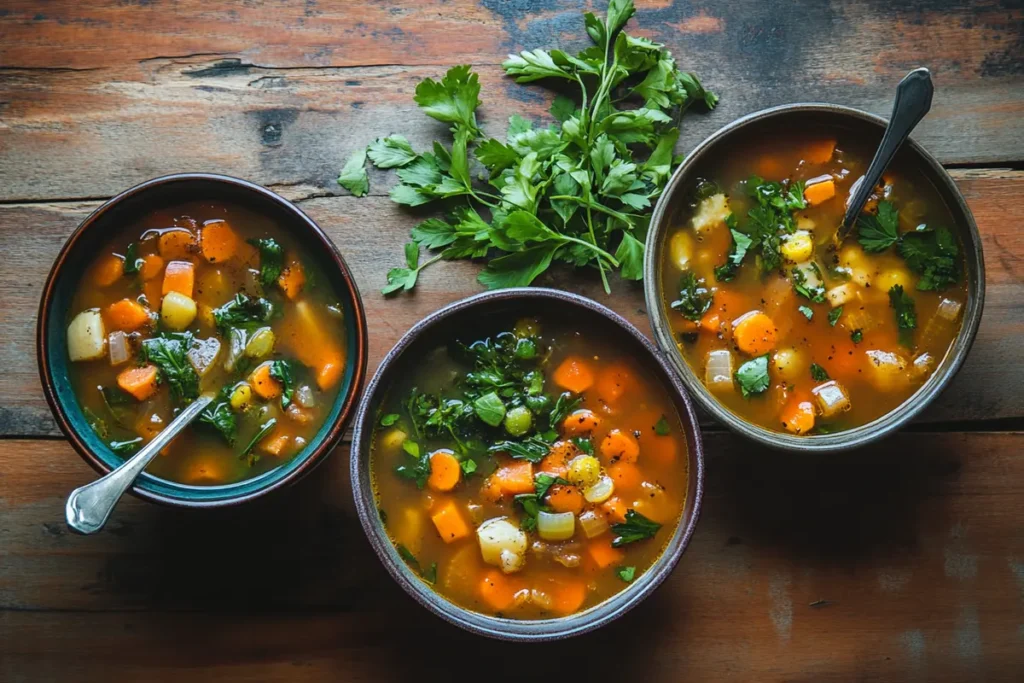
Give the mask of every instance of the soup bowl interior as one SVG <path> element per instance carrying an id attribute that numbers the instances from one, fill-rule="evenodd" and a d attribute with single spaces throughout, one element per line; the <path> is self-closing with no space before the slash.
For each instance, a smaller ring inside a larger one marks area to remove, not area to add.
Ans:
<path id="1" fill-rule="evenodd" d="M 322 426 L 302 451 L 287 462 L 254 478 L 218 486 L 187 485 L 144 473 L 135 482 L 132 492 L 146 499 L 185 506 L 215 506 L 241 502 L 273 490 L 309 472 L 340 440 L 366 370 L 366 323 L 358 290 L 345 262 L 322 230 L 294 205 L 266 189 L 251 183 L 229 177 L 205 174 L 182 174 L 150 180 L 110 200 L 87 218 L 71 236 L 56 260 L 44 287 L 37 324 L 37 350 L 40 373 L 45 395 L 61 429 L 84 459 L 100 473 L 107 473 L 123 461 L 92 430 L 71 385 L 66 328 L 71 301 L 93 259 L 123 234 L 123 229 L 153 211 L 191 201 L 224 202 L 246 207 L 269 218 L 306 249 L 304 256 L 314 262 L 336 291 L 344 314 L 347 357 L 340 391 Z"/>
<path id="2" fill-rule="evenodd" d="M 387 355 L 369 383 L 356 418 L 350 465 L 355 502 L 361 523 L 376 553 L 395 580 L 418 602 L 446 620 L 475 633 L 508 640 L 552 640 L 590 631 L 615 619 L 643 600 L 667 577 L 683 552 L 696 525 L 703 487 L 703 455 L 699 429 L 691 403 L 679 381 L 651 343 L 629 323 L 602 305 L 574 294 L 538 288 L 524 288 L 485 293 L 457 302 L 431 315 L 412 328 Z M 681 519 L 656 562 L 628 588 L 589 609 L 569 616 L 543 620 L 519 620 L 489 616 L 463 608 L 430 589 L 400 558 L 379 516 L 371 468 L 371 452 L 377 417 L 387 399 L 388 391 L 431 350 L 465 333 L 466 338 L 520 317 L 556 317 L 558 321 L 603 337 L 632 354 L 665 388 L 684 426 L 688 457 L 688 486 Z"/>
<path id="3" fill-rule="evenodd" d="M 951 346 L 930 377 L 911 395 L 892 411 L 863 425 L 835 433 L 800 436 L 773 431 L 752 423 L 727 408 L 713 395 L 679 352 L 668 318 L 662 268 L 670 232 L 679 222 L 688 195 L 704 171 L 718 159 L 743 153 L 743 140 L 770 139 L 775 136 L 790 136 L 799 131 L 828 133 L 842 139 L 852 139 L 873 150 L 881 140 L 886 124 L 884 119 L 855 109 L 827 104 L 793 104 L 760 111 L 741 118 L 718 131 L 698 145 L 674 174 L 655 208 L 646 242 L 645 297 L 656 341 L 699 404 L 719 421 L 738 433 L 770 447 L 803 452 L 837 451 L 858 447 L 891 433 L 922 411 L 933 398 L 939 394 L 959 369 L 976 335 L 983 310 L 985 288 L 984 265 L 980 237 L 972 215 L 951 177 L 933 157 L 913 140 L 907 141 L 898 152 L 891 167 L 908 169 L 920 174 L 930 186 L 929 192 L 940 199 L 952 220 L 951 228 L 959 239 L 965 257 L 967 285 L 967 302 L 959 330 Z"/>

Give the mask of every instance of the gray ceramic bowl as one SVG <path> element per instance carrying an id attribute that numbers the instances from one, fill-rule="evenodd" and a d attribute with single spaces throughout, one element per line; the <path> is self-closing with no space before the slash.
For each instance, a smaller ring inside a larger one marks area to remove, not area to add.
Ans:
<path id="1" fill-rule="evenodd" d="M 671 572 L 687 546 L 696 525 L 702 497 L 704 469 L 700 431 L 691 402 L 674 372 L 647 338 L 619 315 L 592 300 L 562 291 L 539 288 L 517 288 L 484 293 L 458 301 L 430 315 L 407 332 L 383 360 L 366 389 L 356 417 L 350 464 L 353 490 L 358 516 L 373 548 L 393 578 L 422 605 L 444 619 L 471 632 L 506 640 L 529 641 L 555 640 L 587 632 L 611 622 L 645 599 Z M 410 570 L 397 553 L 381 522 L 370 474 L 371 443 L 378 414 L 387 391 L 407 364 L 419 360 L 424 352 L 451 339 L 461 330 L 474 331 L 488 318 L 513 319 L 526 315 L 555 315 L 589 330 L 600 330 L 606 339 L 617 340 L 662 381 L 678 412 L 687 437 L 689 478 L 687 495 L 681 519 L 659 560 L 627 589 L 588 610 L 567 617 L 529 621 L 492 617 L 462 608 L 432 590 Z"/>
<path id="2" fill-rule="evenodd" d="M 689 187 L 693 186 L 699 170 L 707 160 L 729 147 L 737 136 L 771 132 L 778 129 L 798 130 L 803 126 L 815 129 L 837 129 L 877 147 L 886 125 L 886 120 L 859 110 L 832 104 L 791 104 L 759 111 L 736 120 L 701 142 L 674 173 L 654 210 L 646 242 L 646 259 L 644 275 L 646 303 L 657 344 L 662 349 L 700 405 L 718 420 L 736 432 L 770 447 L 803 452 L 838 451 L 862 446 L 894 432 L 922 411 L 945 387 L 960 368 L 974 340 L 981 320 L 985 291 L 985 276 L 981 240 L 973 217 L 955 183 L 939 162 L 912 139 L 904 144 L 894 161 L 919 169 L 934 186 L 954 219 L 956 231 L 965 249 L 968 299 L 960 330 L 951 348 L 929 380 L 895 410 L 863 426 L 832 434 L 798 436 L 772 431 L 748 422 L 726 408 L 712 395 L 678 352 L 666 314 L 660 271 L 667 231 L 671 228 L 675 208 Z"/>

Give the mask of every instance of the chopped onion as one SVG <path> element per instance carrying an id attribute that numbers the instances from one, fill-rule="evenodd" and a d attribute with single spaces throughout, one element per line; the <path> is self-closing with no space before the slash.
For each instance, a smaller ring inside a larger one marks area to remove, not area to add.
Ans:
<path id="1" fill-rule="evenodd" d="M 575 517 L 572 512 L 552 513 L 541 511 L 537 517 L 537 529 L 538 533 L 542 539 L 550 541 L 556 541 L 567 540 L 573 536 L 575 529 Z"/>
<path id="2" fill-rule="evenodd" d="M 592 539 L 606 532 L 609 527 L 606 517 L 592 510 L 588 510 L 580 515 L 579 519 L 580 525 L 588 539 Z"/>
<path id="3" fill-rule="evenodd" d="M 118 330 L 110 333 L 108 336 L 108 348 L 110 363 L 113 367 L 125 362 L 130 358 L 126 335 L 123 331 Z"/>
<path id="4" fill-rule="evenodd" d="M 549 594 L 537 589 L 531 589 L 529 593 L 529 602 L 543 609 L 550 610 L 553 606 L 553 600 Z"/>
<path id="5" fill-rule="evenodd" d="M 554 560 L 558 563 L 568 568 L 574 568 L 579 566 L 581 561 L 581 556 L 577 553 L 571 552 L 566 549 L 561 549 L 558 553 L 554 555 Z"/>
<path id="6" fill-rule="evenodd" d="M 847 410 L 851 407 L 850 401 L 843 387 L 837 382 L 833 380 L 812 389 L 822 415 L 827 418 L 832 417 Z"/>
<path id="7" fill-rule="evenodd" d="M 524 564 L 524 556 L 507 549 L 503 549 L 500 553 L 500 567 L 503 573 L 512 573 L 520 570 Z"/>
<path id="8" fill-rule="evenodd" d="M 527 546 L 527 538 L 525 532 L 513 524 L 506 517 L 498 517 L 486 521 L 478 527 L 477 534 L 482 556 L 485 563 L 495 566 L 502 566 L 502 551 L 506 550 L 515 555 L 524 556 Z"/>
<path id="9" fill-rule="evenodd" d="M 731 390 L 733 386 L 733 365 L 731 352 L 727 349 L 717 349 L 708 352 L 705 364 L 705 385 L 712 390 Z"/>
<path id="10" fill-rule="evenodd" d="M 233 371 L 236 363 L 241 356 L 246 346 L 246 334 L 243 330 L 236 328 L 232 328 L 229 333 L 229 340 L 227 356 L 225 360 L 224 367 L 229 372 Z"/>
<path id="11" fill-rule="evenodd" d="M 870 350 L 865 353 L 869 361 L 864 373 L 869 381 L 877 388 L 882 391 L 889 391 L 898 390 L 906 386 L 910 379 L 907 370 L 908 362 L 900 355 L 892 352 L 881 350 Z"/>
<path id="12" fill-rule="evenodd" d="M 584 497 L 587 502 L 598 504 L 604 502 L 610 498 L 614 492 L 614 484 L 612 479 L 608 476 L 604 475 L 594 484 L 584 490 Z"/>
<path id="13" fill-rule="evenodd" d="M 832 308 L 843 305 L 857 297 L 857 285 L 851 282 L 844 284 L 828 290 L 825 295 Z"/>
<path id="14" fill-rule="evenodd" d="M 315 396 L 310 386 L 303 384 L 296 390 L 295 397 L 295 401 L 301 406 L 305 408 L 311 408 L 316 406 Z"/>
<path id="15" fill-rule="evenodd" d="M 961 303 L 953 300 L 944 298 L 937 307 L 936 314 L 937 315 L 951 322 L 956 320 L 962 307 Z"/>
<path id="16" fill-rule="evenodd" d="M 913 361 L 911 371 L 913 375 L 919 378 L 924 376 L 932 370 L 935 364 L 935 357 L 927 352 L 923 352 L 916 357 Z"/>

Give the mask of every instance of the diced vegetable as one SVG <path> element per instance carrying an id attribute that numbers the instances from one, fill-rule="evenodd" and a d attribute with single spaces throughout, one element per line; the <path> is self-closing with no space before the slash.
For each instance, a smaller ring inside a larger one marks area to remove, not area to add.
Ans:
<path id="1" fill-rule="evenodd" d="M 232 372 L 238 360 L 242 357 L 247 339 L 245 331 L 237 328 L 231 328 L 228 333 L 228 346 L 224 366 L 225 370 Z"/>
<path id="2" fill-rule="evenodd" d="M 775 324 L 770 317 L 759 311 L 753 311 L 742 316 L 733 322 L 733 338 L 738 348 L 745 353 L 752 356 L 761 355 L 770 351 L 774 348 L 777 340 L 777 332 Z"/>
<path id="3" fill-rule="evenodd" d="M 113 254 L 109 254 L 102 257 L 92 269 L 92 279 L 99 287 L 106 287 L 111 285 L 118 281 L 124 273 L 124 262 L 121 257 Z"/>
<path id="4" fill-rule="evenodd" d="M 477 530 L 477 534 L 482 557 L 485 563 L 495 566 L 502 566 L 502 552 L 505 551 L 509 554 L 525 558 L 527 546 L 527 535 L 505 517 L 499 517 L 485 521 Z"/>
<path id="5" fill-rule="evenodd" d="M 432 514 L 431 518 L 441 538 L 448 544 L 469 536 L 471 530 L 456 502 L 451 499 L 437 506 Z M 524 538 L 524 551 L 525 549 L 525 536 Z"/>
<path id="6" fill-rule="evenodd" d="M 827 300 L 833 308 L 843 305 L 855 300 L 858 296 L 858 288 L 856 284 L 851 281 L 828 290 L 825 295 Z"/>
<path id="7" fill-rule="evenodd" d="M 709 390 L 716 391 L 733 390 L 733 365 L 731 352 L 727 349 L 716 349 L 708 352 L 705 364 L 705 383 Z"/>
<path id="8" fill-rule="evenodd" d="M 914 358 L 911 368 L 911 374 L 916 378 L 920 378 L 928 376 L 932 371 L 936 364 L 936 360 L 934 356 L 926 351 Z"/>
<path id="9" fill-rule="evenodd" d="M 636 438 L 624 431 L 617 429 L 612 429 L 601 443 L 601 453 L 610 462 L 618 461 L 629 462 L 636 462 L 639 456 L 640 448 Z"/>
<path id="10" fill-rule="evenodd" d="M 597 483 L 601 475 L 601 465 L 597 458 L 591 455 L 578 455 L 569 462 L 567 477 L 570 483 L 585 489 Z"/>
<path id="11" fill-rule="evenodd" d="M 844 388 L 837 381 L 833 380 L 820 385 L 812 389 L 812 393 L 816 399 L 819 410 L 824 418 L 831 418 L 849 409 L 851 405 L 849 398 Z"/>
<path id="12" fill-rule="evenodd" d="M 381 448 L 386 452 L 396 452 L 401 448 L 403 443 L 407 440 L 408 436 L 405 432 L 398 428 L 394 428 L 387 431 L 380 437 L 379 444 Z"/>
<path id="13" fill-rule="evenodd" d="M 144 401 L 155 393 L 158 387 L 158 371 L 155 365 L 149 364 L 144 366 L 125 369 L 117 376 L 117 383 L 120 388 L 134 397 L 139 401 Z"/>
<path id="14" fill-rule="evenodd" d="M 123 331 L 117 330 L 108 334 L 108 342 L 109 360 L 112 367 L 123 363 L 129 360 L 130 356 L 126 335 Z"/>
<path id="15" fill-rule="evenodd" d="M 271 328 L 267 327 L 262 327 L 250 335 L 243 351 L 245 356 L 256 359 L 260 359 L 270 355 L 273 351 L 276 340 L 275 335 Z"/>
<path id="16" fill-rule="evenodd" d="M 815 206 L 835 197 L 835 184 L 834 180 L 826 176 L 810 180 L 804 191 L 804 198 L 809 205 Z"/>
<path id="17" fill-rule="evenodd" d="M 203 339 L 197 339 L 188 350 L 187 355 L 189 361 L 200 378 L 204 377 L 211 369 L 216 362 L 219 356 L 221 348 L 221 343 L 218 338 L 214 337 Z"/>
<path id="18" fill-rule="evenodd" d="M 68 350 L 70 361 L 84 361 L 93 360 L 103 357 L 106 352 L 106 330 L 99 309 L 88 309 L 76 315 L 68 326 L 67 335 Z"/>
<path id="19" fill-rule="evenodd" d="M 308 424 L 312 422 L 315 416 L 310 411 L 303 409 L 294 403 L 290 403 L 285 410 L 285 416 L 297 424 Z"/>
<path id="20" fill-rule="evenodd" d="M 577 394 L 582 393 L 588 389 L 594 384 L 595 378 L 593 371 L 585 360 L 577 357 L 567 357 L 555 371 L 552 378 L 556 385 Z"/>
<path id="21" fill-rule="evenodd" d="M 139 273 L 143 281 L 147 281 L 152 280 L 161 275 L 164 268 L 164 262 L 163 258 L 156 254 L 148 254 L 142 258 L 142 262 L 139 269 Z M 152 304 L 155 302 L 149 302 Z"/>
<path id="22" fill-rule="evenodd" d="M 958 318 L 962 305 L 960 302 L 948 298 L 944 298 L 939 304 L 936 311 L 936 315 L 948 321 L 953 322 Z"/>
<path id="23" fill-rule="evenodd" d="M 526 434 L 530 429 L 532 425 L 532 412 L 525 406 L 517 406 L 506 413 L 504 421 L 505 430 L 512 436 L 521 436 Z"/>
<path id="24" fill-rule="evenodd" d="M 584 533 L 588 539 L 593 539 L 607 532 L 609 525 L 605 516 L 593 510 L 589 510 L 579 515 L 579 522 Z"/>
<path id="25" fill-rule="evenodd" d="M 235 255 L 240 241 L 237 235 L 227 222 L 222 220 L 207 222 L 202 228 L 200 234 L 200 244 L 204 258 L 211 263 L 227 261 Z"/>
<path id="26" fill-rule="evenodd" d="M 281 457 L 287 451 L 291 438 L 288 434 L 281 433 L 272 435 L 260 441 L 258 448 L 262 451 L 270 455 L 277 457 Z"/>
<path id="27" fill-rule="evenodd" d="M 583 494 L 577 486 L 557 484 L 549 489 L 547 493 L 547 505 L 555 512 L 568 512 L 574 514 L 579 514 L 582 510 L 584 506 L 584 498 Z"/>
<path id="28" fill-rule="evenodd" d="M 824 164 L 831 160 L 835 150 L 836 144 L 836 140 L 826 140 L 822 141 L 817 141 L 805 147 L 802 153 L 803 159 L 809 163 L 818 164 Z"/>
<path id="29" fill-rule="evenodd" d="M 590 558 L 599 569 L 604 569 L 614 564 L 619 564 L 625 559 L 625 554 L 622 550 L 612 547 L 610 538 L 605 537 L 590 542 L 587 546 L 587 550 Z"/>
<path id="30" fill-rule="evenodd" d="M 604 475 L 597 482 L 584 490 L 584 497 L 587 502 L 595 504 L 605 503 L 613 494 L 615 490 L 614 482 L 610 476 Z"/>
<path id="31" fill-rule="evenodd" d="M 192 298 L 194 287 L 194 265 L 189 261 L 172 261 L 167 264 L 164 273 L 164 277 L 162 287 L 162 294 L 166 295 L 170 292 L 176 292 L 181 294 L 188 298 Z"/>
<path id="32" fill-rule="evenodd" d="M 176 291 L 172 291 L 165 294 L 161 305 L 161 322 L 168 328 L 174 330 L 184 330 L 192 323 L 196 316 L 197 312 L 196 304 L 191 298 Z"/>
<path id="33" fill-rule="evenodd" d="M 234 387 L 231 393 L 229 401 L 232 408 L 237 411 L 245 409 L 251 402 L 253 393 L 250 384 L 241 382 Z"/>
<path id="34" fill-rule="evenodd" d="M 179 259 L 187 259 L 196 251 L 197 247 L 194 235 L 189 231 L 182 228 L 176 228 L 163 232 L 160 236 L 158 243 L 159 254 L 166 260 Z"/>
<path id="35" fill-rule="evenodd" d="M 529 590 L 526 586 L 512 580 L 497 570 L 490 570 L 482 579 L 479 588 L 480 597 L 486 605 L 496 612 L 504 612 L 513 607 L 517 600 L 517 596 Z"/>
<path id="36" fill-rule="evenodd" d="M 149 313 L 144 307 L 135 301 L 125 298 L 108 306 L 106 310 L 106 319 L 114 329 L 129 332 L 136 330 L 146 324 L 149 320 Z"/>
<path id="37" fill-rule="evenodd" d="M 864 372 L 865 377 L 879 390 L 887 392 L 905 388 L 909 382 L 908 364 L 906 359 L 900 354 L 882 350 L 868 350 L 865 354 L 868 360 Z"/>
<path id="38" fill-rule="evenodd" d="M 811 235 L 807 231 L 800 230 L 788 236 L 782 244 L 780 248 L 782 255 L 787 261 L 795 263 L 802 263 L 809 260 L 812 257 L 814 244 Z"/>
<path id="39" fill-rule="evenodd" d="M 459 462 L 451 450 L 441 449 L 430 454 L 430 474 L 427 481 L 428 487 L 435 491 L 443 492 L 452 491 L 460 481 L 462 472 Z"/>
<path id="40" fill-rule="evenodd" d="M 900 285 L 904 290 L 909 291 L 913 288 L 913 277 L 909 271 L 905 269 L 888 269 L 878 274 L 874 281 L 874 286 L 881 291 L 889 291 L 894 285 Z"/>
<path id="41" fill-rule="evenodd" d="M 633 386 L 635 381 L 630 372 L 624 365 L 615 364 L 605 368 L 600 372 L 595 386 L 596 396 L 600 401 L 606 404 L 614 404 Z"/>
<path id="42" fill-rule="evenodd" d="M 690 268 L 694 250 L 694 240 L 693 236 L 689 231 L 683 230 L 679 230 L 671 237 L 669 245 L 669 251 L 671 262 L 682 272 L 687 272 Z"/>
<path id="43" fill-rule="evenodd" d="M 271 362 L 264 362 L 255 369 L 251 374 L 248 381 L 255 393 L 261 398 L 265 400 L 271 400 L 276 398 L 281 395 L 282 388 L 280 383 L 271 376 Z"/>
<path id="44" fill-rule="evenodd" d="M 288 260 L 288 264 L 281 273 L 277 281 L 278 285 L 288 298 L 294 300 L 301 293 L 306 281 L 305 273 L 301 262 L 292 254 Z"/>
<path id="45" fill-rule="evenodd" d="M 639 469 L 635 464 L 624 462 L 618 462 L 608 467 L 608 475 L 614 485 L 615 490 L 627 495 L 631 494 L 638 490 L 643 480 L 642 474 Z"/>
<path id="46" fill-rule="evenodd" d="M 723 225 L 728 217 L 732 213 L 726 195 L 722 193 L 717 193 L 701 201 L 692 219 L 692 226 L 697 233 L 701 235 L 715 228 Z"/>
<path id="47" fill-rule="evenodd" d="M 783 408 L 779 418 L 787 431 L 799 435 L 809 433 L 815 426 L 815 411 L 813 403 L 802 396 L 792 396 Z"/>
<path id="48" fill-rule="evenodd" d="M 560 541 L 567 540 L 572 537 L 575 531 L 575 516 L 572 512 L 552 513 L 540 511 L 537 516 L 537 529 L 538 533 L 542 539 L 550 541 Z"/>
<path id="49" fill-rule="evenodd" d="M 312 408 L 316 406 L 316 400 L 314 392 L 309 385 L 303 384 L 295 391 L 295 401 L 301 406 L 305 408 Z"/>
<path id="50" fill-rule="evenodd" d="M 323 318 L 309 302 L 300 299 L 291 306 L 286 308 L 285 326 L 294 332 L 290 335 L 284 335 L 282 343 L 288 345 L 292 354 L 303 364 L 315 370 L 317 384 L 321 390 L 328 390 L 340 381 L 345 368 L 343 351 L 335 336 L 326 329 L 326 325 L 334 323 Z"/>
<path id="51" fill-rule="evenodd" d="M 524 460 L 513 460 L 502 465 L 490 476 L 503 494 L 512 495 L 534 492 L 534 483 L 533 466 L 531 462 Z"/>
<path id="52" fill-rule="evenodd" d="M 585 434 L 597 429 L 601 422 L 600 418 L 594 413 L 587 409 L 581 409 L 575 411 L 565 418 L 562 426 L 567 436 L 580 435 Z"/>
<path id="53" fill-rule="evenodd" d="M 808 366 L 808 358 L 806 353 L 793 347 L 786 347 L 776 351 L 772 358 L 771 369 L 778 378 L 792 383 L 805 376 Z"/>

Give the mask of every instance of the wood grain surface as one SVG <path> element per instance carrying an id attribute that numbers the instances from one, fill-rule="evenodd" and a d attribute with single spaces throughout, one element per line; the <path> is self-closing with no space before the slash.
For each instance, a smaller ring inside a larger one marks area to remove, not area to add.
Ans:
<path id="1" fill-rule="evenodd" d="M 41 396 L 34 356 L 35 313 L 43 281 L 64 240 L 101 201 L 149 177 L 194 169 L 253 179 L 295 201 L 329 233 L 355 273 L 370 319 L 370 372 L 403 332 L 428 311 L 477 291 L 477 263 L 442 263 L 424 272 L 415 295 L 386 300 L 377 293 L 419 214 L 399 209 L 385 197 L 393 179 L 372 171 L 370 198 L 346 197 L 333 180 L 348 153 L 378 136 L 401 131 L 419 148 L 444 132 L 411 102 L 415 83 L 456 63 L 472 63 L 483 81 L 481 124 L 499 137 L 511 112 L 546 121 L 550 92 L 504 79 L 499 63 L 510 50 L 584 46 L 580 11 L 607 3 L 571 0 L 282 0 L 271 3 L 185 0 L 106 3 L 9 0 L 0 4 L 0 495 L 0 681 L 360 681 L 507 680 L 564 675 L 619 681 L 1024 681 L 1024 300 L 1024 7 L 1016 0 L 721 1 L 641 0 L 633 31 L 669 44 L 680 63 L 723 97 L 718 110 L 686 117 L 680 152 L 738 116 L 767 106 L 796 101 L 831 101 L 887 115 L 893 86 L 911 67 L 929 66 L 936 84 L 935 105 L 914 137 L 950 168 L 977 219 L 985 249 L 988 295 L 978 340 L 957 379 L 909 429 L 865 450 L 829 457 L 784 456 L 749 445 L 704 419 L 708 460 L 707 497 L 694 541 L 668 582 L 634 612 L 600 632 L 561 643 L 523 647 L 488 641 L 447 626 L 415 604 L 391 581 L 369 548 L 352 508 L 345 443 L 315 473 L 289 490 L 229 511 L 181 511 L 125 499 L 105 533 L 88 539 L 69 535 L 62 522 L 63 497 L 94 475 L 61 437 Z M 616 281 L 611 298 L 589 276 L 558 269 L 541 282 L 602 300 L 649 333 L 640 285 Z"/>

